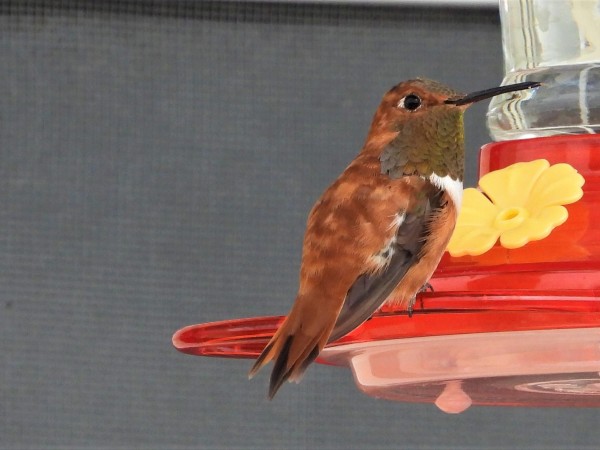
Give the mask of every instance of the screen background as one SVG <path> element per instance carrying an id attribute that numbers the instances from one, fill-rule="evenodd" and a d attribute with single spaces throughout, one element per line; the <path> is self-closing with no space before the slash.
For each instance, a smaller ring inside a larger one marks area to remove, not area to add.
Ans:
<path id="1" fill-rule="evenodd" d="M 429 404 L 403 404 L 373 399 L 358 392 L 347 369 L 313 365 L 300 385 L 285 385 L 273 402 L 266 401 L 267 374 L 249 382 L 245 377 L 251 361 L 198 358 L 180 354 L 171 347 L 172 332 L 186 325 L 233 318 L 286 314 L 295 295 L 304 225 L 310 206 L 360 149 L 382 93 L 398 82 L 418 75 L 437 79 L 465 92 L 495 86 L 503 79 L 499 21 L 496 9 L 266 4 L 189 1 L 68 2 L 0 2 L 0 448 L 8 448 L 517 448 L 593 448 L 600 438 L 597 410 L 474 407 L 459 416 L 446 415 Z M 467 185 L 475 185 L 478 148 L 489 140 L 485 126 L 486 104 L 478 104 L 466 113 Z"/>

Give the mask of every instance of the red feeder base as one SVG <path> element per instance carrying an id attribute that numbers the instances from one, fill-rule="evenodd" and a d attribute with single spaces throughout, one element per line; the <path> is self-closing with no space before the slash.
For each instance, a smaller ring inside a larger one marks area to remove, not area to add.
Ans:
<path id="1" fill-rule="evenodd" d="M 409 318 L 404 311 L 385 309 L 344 337 L 326 347 L 316 362 L 352 367 L 357 386 L 367 394 L 396 401 L 433 402 L 445 412 L 461 412 L 472 404 L 504 406 L 600 407 L 600 228 L 600 138 L 596 134 L 552 137 L 488 144 L 481 151 L 480 175 L 518 162 L 545 158 L 552 164 L 565 162 L 576 168 L 585 178 L 584 195 L 580 202 L 567 206 L 570 218 L 543 240 L 530 243 L 519 249 L 508 250 L 497 245 L 481 256 L 452 258 L 446 253 L 431 282 L 436 292 L 419 294 L 413 317 Z M 189 326 L 176 332 L 172 342 L 179 351 L 196 355 L 244 358 L 256 358 L 282 321 L 283 317 L 263 317 Z"/>

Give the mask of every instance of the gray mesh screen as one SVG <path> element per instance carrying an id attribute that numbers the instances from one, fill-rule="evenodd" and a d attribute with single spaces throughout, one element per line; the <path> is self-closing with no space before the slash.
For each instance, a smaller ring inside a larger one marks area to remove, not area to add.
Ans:
<path id="1" fill-rule="evenodd" d="M 286 313 L 295 293 L 305 215 L 316 198 L 359 150 L 380 96 L 397 81 L 419 75 L 438 79 L 464 91 L 495 86 L 502 78 L 499 21 L 495 10 L 237 3 L 190 1 L 0 1 L 0 448 L 405 448 L 579 446 L 598 441 L 597 413 L 587 411 L 476 408 L 458 417 L 444 416 L 431 405 L 396 404 L 372 399 L 357 392 L 348 370 L 314 365 L 300 386 L 285 386 L 273 403 L 266 401 L 266 376 L 247 382 L 248 361 L 192 358 L 178 353 L 170 345 L 171 334 L 183 325 L 232 318 Z M 483 104 L 474 106 L 467 116 L 468 182 L 474 184 L 478 147 L 487 141 Z"/>

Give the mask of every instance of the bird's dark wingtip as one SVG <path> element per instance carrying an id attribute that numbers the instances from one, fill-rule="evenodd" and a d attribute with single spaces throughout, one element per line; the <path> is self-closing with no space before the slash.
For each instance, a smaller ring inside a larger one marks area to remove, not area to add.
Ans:
<path id="1" fill-rule="evenodd" d="M 299 373 L 302 374 L 307 368 L 318 356 L 320 352 L 317 344 L 312 350 L 310 354 L 307 357 L 302 363 Z"/>
<path id="2" fill-rule="evenodd" d="M 272 400 L 283 383 L 288 380 L 292 381 L 299 382 L 303 374 L 307 368 L 318 356 L 320 352 L 318 344 L 314 346 L 314 347 L 305 359 L 301 362 L 299 368 L 296 363 L 287 369 L 288 356 L 292 341 L 292 336 L 289 336 L 280 355 L 281 358 L 285 353 L 285 358 L 282 358 L 281 363 L 277 360 L 271 376 L 271 381 L 269 391 L 269 399 Z"/>
<path id="3" fill-rule="evenodd" d="M 288 379 L 290 372 L 290 368 L 287 367 L 289 353 L 293 339 L 293 335 L 288 336 L 277 357 L 271 374 L 268 398 L 272 400 L 275 395 L 284 382 Z"/>

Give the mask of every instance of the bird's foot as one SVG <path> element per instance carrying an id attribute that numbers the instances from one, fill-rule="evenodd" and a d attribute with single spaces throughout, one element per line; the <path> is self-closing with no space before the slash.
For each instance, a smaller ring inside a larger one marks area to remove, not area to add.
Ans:
<path id="1" fill-rule="evenodd" d="M 426 282 L 417 292 L 417 294 L 425 292 L 428 290 L 432 292 L 435 292 L 433 286 L 428 282 Z"/>
<path id="2" fill-rule="evenodd" d="M 407 309 L 407 313 L 409 318 L 413 318 L 412 317 L 414 310 L 414 305 L 416 302 L 418 294 L 428 291 L 434 292 L 434 288 L 433 287 L 430 283 L 426 282 L 417 292 L 410 300 Z M 423 309 L 422 299 L 421 301 L 421 309 Z"/>

